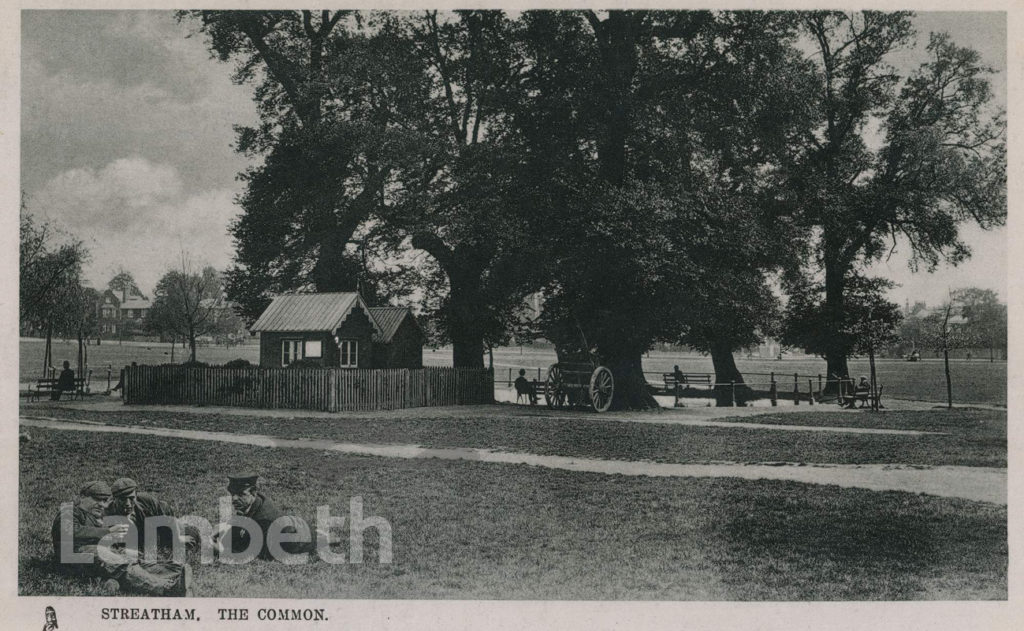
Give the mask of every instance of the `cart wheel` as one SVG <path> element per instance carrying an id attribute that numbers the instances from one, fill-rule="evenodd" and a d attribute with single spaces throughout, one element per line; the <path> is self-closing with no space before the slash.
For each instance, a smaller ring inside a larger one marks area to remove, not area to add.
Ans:
<path id="1" fill-rule="evenodd" d="M 593 373 L 590 382 L 589 391 L 590 397 L 594 410 L 600 413 L 608 410 L 612 402 L 614 390 L 614 379 L 611 371 L 607 368 L 603 366 L 598 366 Z"/>
<path id="2" fill-rule="evenodd" d="M 545 392 L 545 399 L 547 406 L 551 409 L 561 408 L 565 406 L 566 395 L 564 389 L 563 375 L 557 364 L 552 364 L 548 369 Z"/>

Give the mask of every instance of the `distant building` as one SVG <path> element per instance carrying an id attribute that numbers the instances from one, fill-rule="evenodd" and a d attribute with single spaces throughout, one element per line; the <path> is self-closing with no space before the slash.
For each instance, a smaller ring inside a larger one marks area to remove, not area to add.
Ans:
<path id="1" fill-rule="evenodd" d="M 99 326 L 100 334 L 109 337 L 128 338 L 140 332 L 144 321 L 152 305 L 151 301 L 146 297 L 123 290 L 117 293 L 109 289 L 103 292 L 99 308 Z"/>
<path id="2" fill-rule="evenodd" d="M 370 308 L 358 293 L 289 294 L 276 297 L 249 330 L 260 335 L 260 367 L 284 367 L 302 359 L 323 366 L 354 368 L 417 368 L 422 366 L 423 334 L 409 309 L 389 307 Z"/>

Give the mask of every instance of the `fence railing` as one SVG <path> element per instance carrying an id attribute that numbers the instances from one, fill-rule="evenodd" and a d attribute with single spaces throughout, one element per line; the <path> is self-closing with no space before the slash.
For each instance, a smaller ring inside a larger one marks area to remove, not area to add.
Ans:
<path id="1" fill-rule="evenodd" d="M 324 368 L 320 369 L 187 367 L 172 366 L 136 366 L 126 368 L 124 388 L 125 402 L 129 404 L 175 404 L 320 410 L 324 411 L 397 409 L 401 408 L 493 403 L 492 373 L 485 369 L 430 367 L 418 369 L 356 369 Z"/>

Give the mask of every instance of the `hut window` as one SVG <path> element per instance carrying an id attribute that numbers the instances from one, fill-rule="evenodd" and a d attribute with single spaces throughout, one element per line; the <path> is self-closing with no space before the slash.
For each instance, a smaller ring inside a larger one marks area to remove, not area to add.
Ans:
<path id="1" fill-rule="evenodd" d="M 339 365 L 342 367 L 358 367 L 358 340 L 339 340 L 340 360 Z"/>
<path id="2" fill-rule="evenodd" d="M 295 361 L 303 359 L 303 340 L 282 340 L 282 366 L 286 366 Z"/>
<path id="3" fill-rule="evenodd" d="M 309 358 L 318 358 L 322 357 L 322 350 L 321 341 L 317 340 L 308 340 L 305 342 L 304 357 Z"/>

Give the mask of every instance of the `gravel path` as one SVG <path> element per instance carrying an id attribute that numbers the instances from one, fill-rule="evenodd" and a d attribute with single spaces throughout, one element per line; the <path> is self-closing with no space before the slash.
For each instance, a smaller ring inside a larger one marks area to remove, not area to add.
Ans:
<path id="1" fill-rule="evenodd" d="M 264 447 L 314 449 L 356 455 L 396 458 L 431 458 L 528 465 L 575 471 L 660 477 L 736 477 L 746 479 L 788 480 L 811 484 L 827 484 L 880 491 L 902 491 L 1007 505 L 1007 469 L 956 466 L 858 465 L 784 463 L 755 463 L 670 464 L 641 461 L 621 461 L 496 451 L 470 448 L 425 448 L 415 445 L 381 445 L 346 443 L 324 440 L 298 440 L 259 435 L 149 427 L 113 426 L 97 423 L 71 422 L 50 417 L 20 416 L 21 426 L 104 433 L 123 433 L 231 443 Z M 758 425 L 758 430 L 770 426 Z"/>

